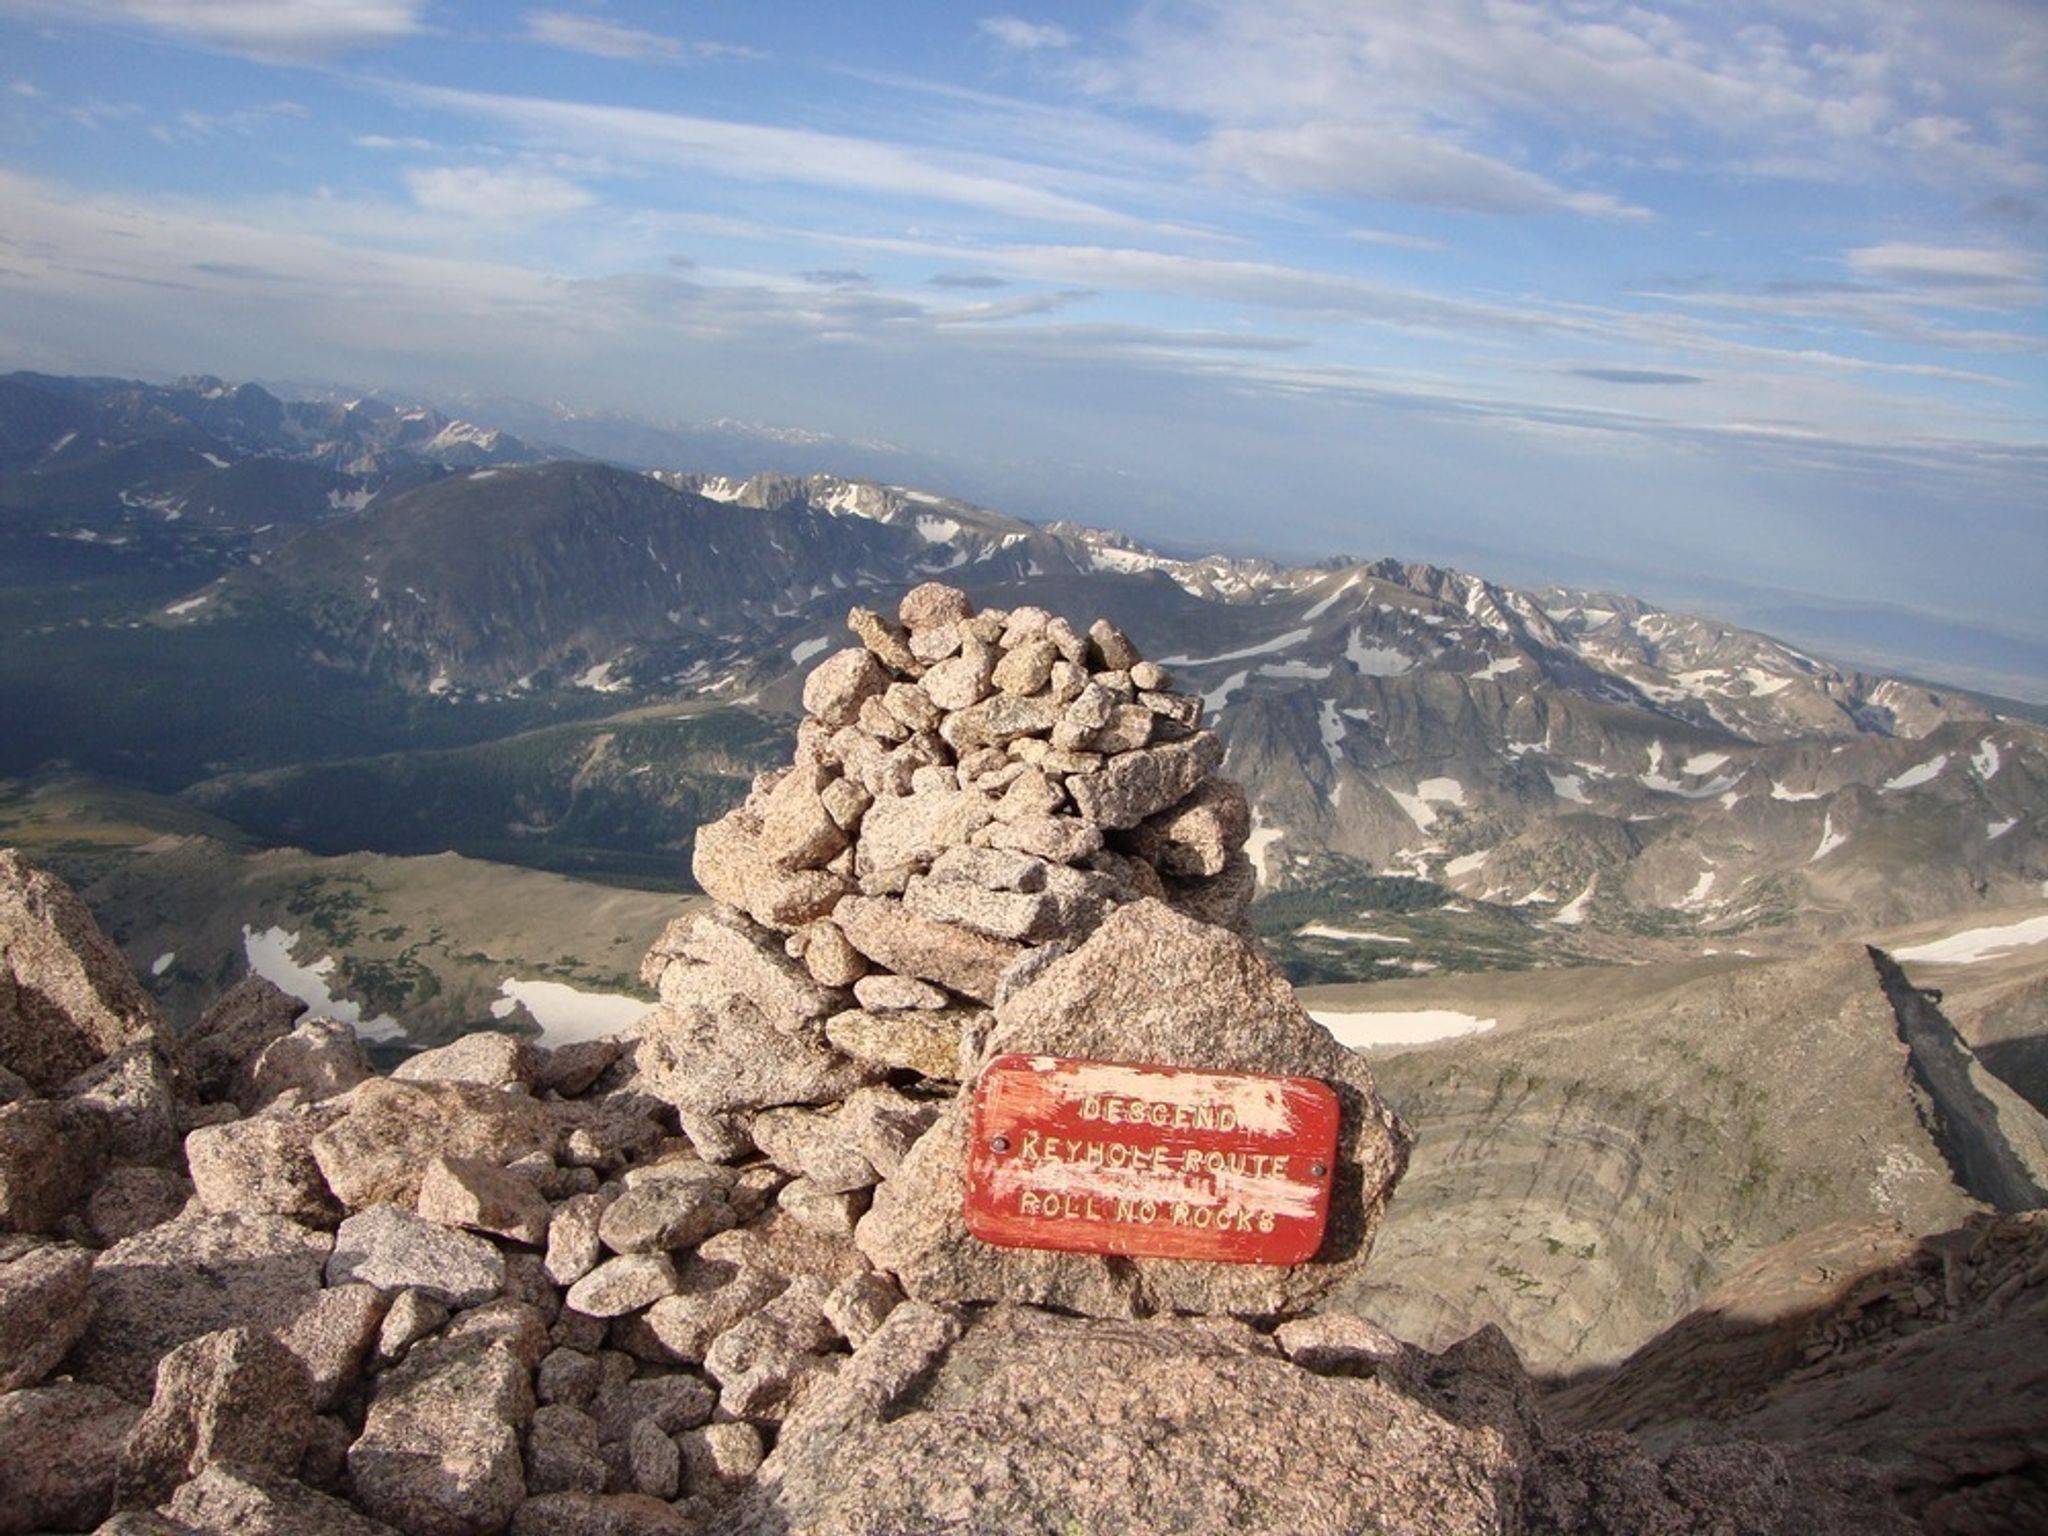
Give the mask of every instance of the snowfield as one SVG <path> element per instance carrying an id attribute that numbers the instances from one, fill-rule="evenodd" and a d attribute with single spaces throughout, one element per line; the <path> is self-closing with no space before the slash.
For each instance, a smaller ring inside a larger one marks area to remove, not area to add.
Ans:
<path id="1" fill-rule="evenodd" d="M 1969 964 L 2002 957 L 2019 949 L 2048 942 L 2048 913 L 2009 924 L 1966 930 L 1939 940 L 1893 950 L 1894 960 L 1950 964 Z"/>
<path id="2" fill-rule="evenodd" d="M 1498 1021 L 1447 1009 L 1403 1011 L 1343 1011 L 1311 1009 L 1309 1015 L 1341 1044 L 1355 1050 L 1366 1050 L 1377 1046 L 1422 1044 L 1488 1032 L 1496 1027 Z"/>

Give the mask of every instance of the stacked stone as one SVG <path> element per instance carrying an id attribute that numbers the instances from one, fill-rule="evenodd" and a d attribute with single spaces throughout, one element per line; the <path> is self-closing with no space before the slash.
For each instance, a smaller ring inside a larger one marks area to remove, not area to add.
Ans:
<path id="1" fill-rule="evenodd" d="M 748 1024 L 789 1038 L 781 1066 L 804 1079 L 768 1087 L 751 1081 L 681 1085 L 685 1127 L 706 1157 L 729 1157 L 745 1137 L 730 1116 L 764 1104 L 837 1099 L 855 1076 L 909 1072 L 933 1085 L 956 1083 L 986 1031 L 1001 980 L 1029 957 L 1082 939 L 1116 906 L 1151 896 L 1205 922 L 1239 927 L 1254 890 L 1254 871 L 1242 850 L 1250 819 L 1241 788 L 1217 777 L 1222 743 L 1202 725 L 1202 706 L 1105 619 L 1084 633 L 1039 607 L 977 612 L 959 589 L 928 582 L 903 597 L 898 624 L 858 607 L 847 622 L 861 643 L 830 656 L 808 676 L 793 766 L 758 778 L 745 804 L 698 834 L 693 870 L 718 910 L 672 926 L 649 958 L 646 978 L 672 1010 L 753 1011 Z"/>
<path id="2" fill-rule="evenodd" d="M 766 881 L 841 881 L 833 907 L 787 921 L 796 956 L 736 909 L 685 926 L 649 959 L 671 999 L 626 1035 L 543 1050 L 502 1034 L 472 1035 L 376 1076 L 351 1031 L 250 980 L 177 1041 L 69 891 L 0 853 L 0 1533 L 92 1529 L 110 1536 L 685 1536 L 976 1529 L 1513 1531 L 1518 1507 L 1552 1509 L 1545 1531 L 1586 1529 L 1595 1508 L 1618 1529 L 1693 1529 L 1697 1465 L 1668 1478 L 1621 1436 L 1547 1442 L 1532 1387 L 1497 1334 L 1427 1357 L 1356 1318 L 1303 1314 L 1362 1266 L 1408 1142 L 1361 1062 L 1307 1018 L 1256 945 L 1149 896 L 1086 889 L 1108 914 L 1071 952 L 918 911 L 909 893 L 949 859 L 1038 858 L 1041 874 L 969 891 L 1029 897 L 1150 861 L 1135 839 L 1204 788 L 1196 781 L 1126 827 L 1109 827 L 1074 785 L 1114 771 L 1061 768 L 1063 803 L 1033 814 L 1103 830 L 1104 846 L 1063 860 L 972 840 L 997 819 L 896 862 L 900 889 L 858 890 L 867 819 L 893 799 L 960 795 L 955 782 L 881 796 L 844 772 L 813 776 L 818 801 L 873 794 L 846 870 L 767 865 Z M 1325 1251 L 1294 1269 L 994 1249 L 971 1240 L 960 1221 L 967 1097 L 954 1091 L 959 1050 L 922 1068 L 840 1048 L 848 1016 L 942 1015 L 982 1048 L 1315 1075 L 1338 1093 L 1342 1114 Z M 1006 967 L 965 987 L 931 979 L 916 944 L 871 957 L 837 916 L 850 902 L 882 904 L 932 944 L 1002 944 Z M 1745 1449 L 1707 1483 L 1717 1505 L 1783 1489 L 1784 1472 Z M 1881 1531 L 1867 1510 L 1842 1525 L 1801 1516 L 1781 1529 Z M 727 828 L 760 840 L 769 818 L 746 812 Z M 1171 734 L 1122 758 L 1199 740 Z"/>

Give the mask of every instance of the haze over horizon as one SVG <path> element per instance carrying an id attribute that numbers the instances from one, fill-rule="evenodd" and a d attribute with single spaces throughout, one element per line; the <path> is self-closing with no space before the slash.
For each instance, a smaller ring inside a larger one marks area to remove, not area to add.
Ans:
<path id="1" fill-rule="evenodd" d="M 2048 11 L 2022 3 L 1737 5 L 1299 0 L 974 11 L 908 0 L 875 7 L 585 4 L 520 9 L 431 0 L 0 0 L 0 369 L 364 381 L 441 397 L 518 396 L 661 419 L 743 418 L 897 445 L 941 484 L 1028 517 L 1072 517 L 1171 545 L 1442 560 L 1505 579 L 1612 584 L 1895 666 L 2048 698 L 2048 478 L 2043 117 Z"/>

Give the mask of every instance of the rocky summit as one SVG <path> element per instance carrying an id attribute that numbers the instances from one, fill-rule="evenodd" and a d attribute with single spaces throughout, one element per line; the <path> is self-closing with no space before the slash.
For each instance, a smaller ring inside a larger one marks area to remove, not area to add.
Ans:
<path id="1" fill-rule="evenodd" d="M 74 896 L 24 859 L 0 855 L 0 1530 L 416 1536 L 1014 1532 L 1804 1533 L 1987 1529 L 2041 1491 L 2031 1387 L 1984 1398 L 2009 1424 L 1983 1466 L 1960 1453 L 1896 1468 L 1856 1407 L 1887 1367 L 1856 1353 L 1904 1338 L 1976 1361 L 1992 1318 L 2039 1320 L 2048 1285 L 2048 1231 L 2025 1221 L 1998 1227 L 1986 1283 L 1923 1307 L 1938 1261 L 1826 1292 L 1840 1325 L 1814 1354 L 1799 1317 L 1776 1316 L 1743 1346 L 1744 1308 L 1728 1302 L 1552 1406 L 1496 1328 L 1430 1352 L 1326 1305 L 1361 1277 L 1413 1140 L 1361 1061 L 1310 1020 L 1244 924 L 1249 817 L 1200 705 L 1106 621 L 1083 631 L 1038 609 L 977 613 L 959 590 L 928 583 L 888 616 L 856 608 L 853 645 L 811 672 L 793 759 L 697 839 L 695 873 L 716 904 L 669 926 L 644 963 L 662 1002 L 625 1033 L 548 1049 L 476 1034 L 376 1074 L 353 1033 L 254 981 L 235 987 L 183 1038 L 170 1032 Z M 1280 1267 L 991 1247 L 963 1219 L 968 1108 L 982 1074 L 1010 1053 L 1320 1079 L 1340 1108 L 1327 1231 L 1309 1262 Z M 1841 1312 L 1845 1297 L 1880 1297 L 1915 1328 L 1861 1333 Z M 1789 1396 L 1765 1391 L 1801 1359 L 1827 1364 Z M 1971 1432 L 1971 1401 L 1944 1402 L 1950 1437 Z M 1866 1266 L 1903 1263 L 1896 1244 L 1849 1255 Z M 1721 1385 L 1751 1404 L 1747 1419 L 1711 1399 Z"/>

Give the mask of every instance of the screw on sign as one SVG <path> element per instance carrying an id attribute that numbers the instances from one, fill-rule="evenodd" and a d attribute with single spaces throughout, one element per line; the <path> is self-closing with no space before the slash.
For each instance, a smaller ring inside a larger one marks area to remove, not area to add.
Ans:
<path id="1" fill-rule="evenodd" d="M 976 1086 L 966 1180 L 966 1223 L 973 1236 L 994 1245 L 1159 1258 L 1292 1265 L 1314 1258 L 1326 1226 L 1339 1120 L 1338 1100 L 1328 1085 L 1314 1079 L 1012 1054 L 990 1063 Z"/>

